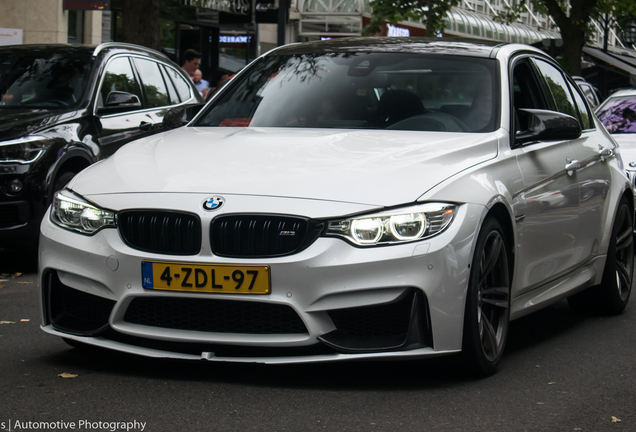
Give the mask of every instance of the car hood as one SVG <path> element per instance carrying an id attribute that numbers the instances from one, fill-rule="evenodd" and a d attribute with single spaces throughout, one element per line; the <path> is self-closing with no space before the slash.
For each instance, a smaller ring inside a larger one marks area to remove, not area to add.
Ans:
<path id="1" fill-rule="evenodd" d="M 73 115 L 66 111 L 55 111 L 39 109 L 28 110 L 22 109 L 16 109 L 0 108 L 0 141 L 3 141 L 23 137 L 58 123 L 64 119 Z"/>
<path id="2" fill-rule="evenodd" d="M 209 128 L 185 127 L 128 144 L 108 159 L 93 166 L 76 176 L 70 187 L 83 196 L 118 193 L 187 192 L 213 194 L 236 194 L 304 198 L 386 206 L 416 201 L 423 193 L 452 175 L 496 156 L 498 144 L 496 133 L 482 134 L 369 130 L 360 131 L 323 129 L 270 128 Z"/>
<path id="3" fill-rule="evenodd" d="M 627 134 L 612 134 L 612 138 L 618 143 L 621 156 L 624 165 L 627 169 L 634 170 L 636 167 L 636 133 L 631 133 Z M 630 163 L 635 164 L 630 167 Z"/>

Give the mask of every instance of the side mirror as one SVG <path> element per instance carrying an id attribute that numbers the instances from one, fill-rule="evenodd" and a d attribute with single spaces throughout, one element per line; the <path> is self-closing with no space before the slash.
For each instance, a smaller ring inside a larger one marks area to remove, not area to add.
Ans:
<path id="1" fill-rule="evenodd" d="M 181 106 L 170 109 L 163 118 L 163 126 L 164 130 L 174 129 L 185 125 L 191 121 L 196 116 L 203 106 L 203 104 L 190 104 Z"/>
<path id="2" fill-rule="evenodd" d="M 518 117 L 524 130 L 520 130 L 516 133 L 515 140 L 516 144 L 521 144 L 534 141 L 546 141 L 569 140 L 578 138 L 581 134 L 582 130 L 578 120 L 571 116 L 558 112 L 546 110 L 532 109 L 517 109 Z"/>
<path id="3" fill-rule="evenodd" d="M 113 91 L 108 94 L 104 107 L 99 109 L 99 113 L 107 114 L 112 113 L 123 112 L 141 108 L 142 106 L 141 102 L 138 96 L 131 93 L 119 91 Z"/>

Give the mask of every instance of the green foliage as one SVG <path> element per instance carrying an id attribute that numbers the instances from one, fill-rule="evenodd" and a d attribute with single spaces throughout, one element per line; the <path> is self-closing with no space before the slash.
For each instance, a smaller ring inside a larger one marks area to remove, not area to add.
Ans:
<path id="1" fill-rule="evenodd" d="M 451 7 L 457 5 L 459 0 L 371 0 L 369 5 L 373 8 L 373 13 L 370 24 L 363 29 L 363 34 L 374 34 L 379 32 L 381 22 L 385 20 L 395 25 L 400 21 L 407 21 L 409 18 L 417 21 L 421 19 L 427 24 L 427 36 L 434 36 L 434 31 L 443 31 L 445 26 L 444 18 Z"/>

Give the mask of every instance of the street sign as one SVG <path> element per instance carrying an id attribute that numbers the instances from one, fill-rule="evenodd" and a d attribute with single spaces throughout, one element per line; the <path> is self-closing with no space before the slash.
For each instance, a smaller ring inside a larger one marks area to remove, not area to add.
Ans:
<path id="1" fill-rule="evenodd" d="M 0 28 L 0 46 L 5 45 L 14 45 L 23 43 L 23 29 L 4 28 Z"/>

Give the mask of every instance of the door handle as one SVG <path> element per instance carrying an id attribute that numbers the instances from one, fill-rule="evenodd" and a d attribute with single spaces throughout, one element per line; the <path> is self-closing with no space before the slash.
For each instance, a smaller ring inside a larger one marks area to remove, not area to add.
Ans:
<path id="1" fill-rule="evenodd" d="M 143 131 L 151 131 L 154 125 L 153 124 L 148 122 L 142 121 L 139 126 L 140 130 Z"/>
<path id="2" fill-rule="evenodd" d="M 613 150 L 609 148 L 605 148 L 601 145 L 599 143 L 599 150 L 598 152 L 602 161 L 604 161 L 608 158 L 613 156 Z"/>
<path id="3" fill-rule="evenodd" d="M 576 170 L 580 168 L 580 164 L 578 160 L 573 160 L 567 163 L 566 162 L 565 171 L 566 169 L 568 176 L 572 176 Z"/>

